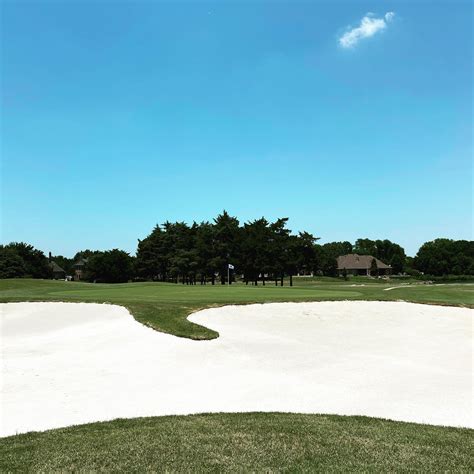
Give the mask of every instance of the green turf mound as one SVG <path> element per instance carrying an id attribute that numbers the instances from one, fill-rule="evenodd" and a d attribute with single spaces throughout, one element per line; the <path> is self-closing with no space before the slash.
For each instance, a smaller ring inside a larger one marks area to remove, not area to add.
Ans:
<path id="1" fill-rule="evenodd" d="M 30 472 L 73 471 L 107 471 L 140 472 L 148 471 L 187 472 L 257 471 L 262 472 L 291 470 L 298 472 L 356 470 L 382 471 L 415 470 L 427 472 L 454 471 L 472 472 L 474 468 L 472 453 L 474 430 L 430 426 L 361 417 L 268 413 L 248 413 L 244 414 L 214 414 L 144 418 L 90 424 L 38 433 L 31 433 L 0 439 L 0 468 L 1 472 L 16 471 Z"/>

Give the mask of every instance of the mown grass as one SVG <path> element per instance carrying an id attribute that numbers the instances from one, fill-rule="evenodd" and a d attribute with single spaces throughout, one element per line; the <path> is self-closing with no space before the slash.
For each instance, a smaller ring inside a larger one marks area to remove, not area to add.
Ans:
<path id="1" fill-rule="evenodd" d="M 247 286 L 241 283 L 228 286 L 198 285 L 194 286 L 159 283 L 95 284 L 76 282 L 22 279 L 0 280 L 0 302 L 29 301 L 53 301 L 110 303 L 126 306 L 138 321 L 159 331 L 183 337 L 199 340 L 212 339 L 219 336 L 215 331 L 190 322 L 186 319 L 190 313 L 201 309 L 228 304 L 240 304 L 294 301 L 353 300 L 378 300 L 382 301 L 401 300 L 423 303 L 474 306 L 474 286 L 469 284 L 427 285 L 413 284 L 385 292 L 386 288 L 400 285 L 395 282 L 383 282 L 359 278 L 348 281 L 335 279 L 295 278 L 295 286 L 276 287 L 270 282 L 265 286 Z"/>
<path id="2" fill-rule="evenodd" d="M 472 452 L 473 430 L 421 425 L 361 417 L 268 413 L 247 413 L 243 414 L 214 414 L 144 418 L 90 424 L 38 433 L 24 434 L 0 439 L 0 471 L 5 472 L 99 471 L 128 472 L 143 472 L 147 471 L 170 472 L 273 472 L 279 471 L 300 472 L 331 471 L 416 471 L 431 472 L 454 471 L 474 472 Z"/>

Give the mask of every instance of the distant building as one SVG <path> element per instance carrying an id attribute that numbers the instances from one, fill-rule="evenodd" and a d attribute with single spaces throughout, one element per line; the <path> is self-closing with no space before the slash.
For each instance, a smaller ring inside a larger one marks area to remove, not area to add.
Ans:
<path id="1" fill-rule="evenodd" d="M 77 281 L 84 279 L 86 266 L 89 259 L 85 258 L 81 258 L 73 265 L 74 273 L 74 280 Z"/>
<path id="2" fill-rule="evenodd" d="M 52 260 L 52 256 L 51 252 L 49 252 L 48 257 L 48 265 L 50 269 L 51 273 L 53 279 L 57 280 L 62 279 L 63 281 L 66 277 L 66 273 L 65 270 Z"/>
<path id="3" fill-rule="evenodd" d="M 370 276 L 371 274 L 372 261 L 375 260 L 377 267 L 377 273 L 380 275 L 386 275 L 390 274 L 392 269 L 391 266 L 370 255 L 347 254 L 337 258 L 337 268 L 339 276 L 343 275 L 344 271 L 349 275 L 363 275 Z"/>
<path id="4" fill-rule="evenodd" d="M 66 274 L 65 270 L 60 267 L 56 262 L 52 261 L 51 260 L 48 264 L 51 270 L 53 279 L 58 280 L 60 279 L 63 280 L 66 278 Z"/>

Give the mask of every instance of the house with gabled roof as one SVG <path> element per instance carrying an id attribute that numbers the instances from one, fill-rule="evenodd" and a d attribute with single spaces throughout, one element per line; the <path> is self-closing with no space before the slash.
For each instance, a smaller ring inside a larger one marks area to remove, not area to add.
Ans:
<path id="1" fill-rule="evenodd" d="M 51 261 L 48 263 L 53 279 L 58 280 L 64 280 L 66 277 L 66 271 L 55 262 Z"/>
<path id="2" fill-rule="evenodd" d="M 52 278 L 56 280 L 64 280 L 66 277 L 66 271 L 54 261 L 52 260 L 52 256 L 51 252 L 49 252 L 48 257 L 48 266 L 50 270 Z"/>
<path id="3" fill-rule="evenodd" d="M 386 264 L 380 260 L 370 255 L 347 254 L 337 257 L 337 268 L 339 276 L 346 274 L 349 275 L 360 275 L 371 276 L 373 265 L 372 261 L 375 261 L 377 268 L 377 275 L 388 275 L 391 273 L 392 267 Z"/>

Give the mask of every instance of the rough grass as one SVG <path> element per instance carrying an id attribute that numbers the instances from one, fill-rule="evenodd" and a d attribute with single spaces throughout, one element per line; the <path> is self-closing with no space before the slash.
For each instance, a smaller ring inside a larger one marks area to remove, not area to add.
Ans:
<path id="1" fill-rule="evenodd" d="M 473 472 L 474 466 L 472 454 L 473 430 L 428 426 L 361 417 L 351 417 L 273 413 L 248 413 L 244 414 L 215 414 L 142 418 L 90 424 L 38 433 L 29 433 L 0 439 L 0 470 L 4 472 L 101 471 L 142 472 L 146 471 L 173 472 L 268 472 L 283 471 L 298 472 L 363 470 L 380 472 L 409 470 L 428 472 L 456 471 Z"/>
<path id="2" fill-rule="evenodd" d="M 413 284 L 388 291 L 383 290 L 398 285 L 393 282 L 383 282 L 361 278 L 348 281 L 336 279 L 295 278 L 295 286 L 276 287 L 269 281 L 265 287 L 261 285 L 257 287 L 238 284 L 227 286 L 216 285 L 192 286 L 161 283 L 100 284 L 28 279 L 0 280 L 0 302 L 27 301 L 53 301 L 110 303 L 126 306 L 138 321 L 159 331 L 179 336 L 198 340 L 211 339 L 219 337 L 215 331 L 187 321 L 188 314 L 201 309 L 228 304 L 240 304 L 293 301 L 362 300 L 376 300 L 385 301 L 402 300 L 414 302 L 474 307 L 474 284 L 427 285 Z"/>

